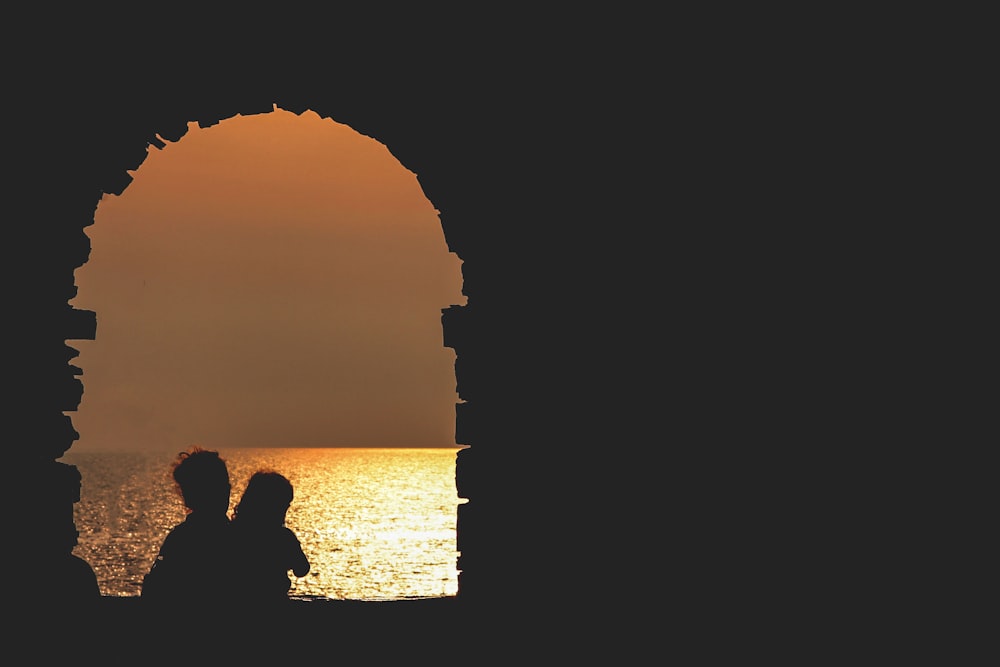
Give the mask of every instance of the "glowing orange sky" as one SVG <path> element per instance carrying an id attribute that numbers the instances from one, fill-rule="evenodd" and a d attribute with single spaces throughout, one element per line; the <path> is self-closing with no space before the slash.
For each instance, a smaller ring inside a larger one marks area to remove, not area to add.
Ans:
<path id="1" fill-rule="evenodd" d="M 334 446 L 454 446 L 455 383 L 453 350 L 442 345 L 441 309 L 467 302 L 462 292 L 461 260 L 447 248 L 437 212 L 423 194 L 416 177 L 375 140 L 308 110 L 300 116 L 279 109 L 270 114 L 233 118 L 203 129 L 192 123 L 183 139 L 160 150 L 152 148 L 122 196 L 104 196 L 88 231 L 92 246 L 91 259 L 74 274 L 79 291 L 71 305 L 98 313 L 97 340 L 67 342 L 81 353 L 71 363 L 82 368 L 85 391 L 79 410 L 70 414 L 80 437 L 73 450 L 209 447 Z"/>

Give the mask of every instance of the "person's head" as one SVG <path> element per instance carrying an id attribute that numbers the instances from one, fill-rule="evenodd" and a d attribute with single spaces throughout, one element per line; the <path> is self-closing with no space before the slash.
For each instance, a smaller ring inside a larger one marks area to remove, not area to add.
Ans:
<path id="1" fill-rule="evenodd" d="M 283 524 L 286 513 L 293 499 L 293 487 L 289 480 L 279 473 L 272 471 L 258 471 L 251 476 L 242 497 L 234 510 L 234 522 L 239 520 L 265 524 Z"/>
<path id="2" fill-rule="evenodd" d="M 229 508 L 231 486 L 228 469 L 225 460 L 221 458 L 218 452 L 204 449 L 197 445 L 188 450 L 180 453 L 173 465 L 172 475 L 186 507 L 190 511 L 227 512 Z"/>

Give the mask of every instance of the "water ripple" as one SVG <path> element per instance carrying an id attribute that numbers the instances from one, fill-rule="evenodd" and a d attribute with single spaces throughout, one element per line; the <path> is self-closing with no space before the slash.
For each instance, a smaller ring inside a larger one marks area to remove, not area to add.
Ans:
<path id="1" fill-rule="evenodd" d="M 387 600 L 448 596 L 457 594 L 456 522 L 458 499 L 454 479 L 457 448 L 405 449 L 318 448 L 309 449 L 219 449 L 229 465 L 233 487 L 231 506 L 235 504 L 251 473 L 263 467 L 279 471 L 291 480 L 296 493 L 285 523 L 297 534 L 313 567 L 305 578 L 292 578 L 292 597 L 364 600 Z M 80 541 L 74 552 L 93 566 L 104 596 L 138 596 L 142 577 L 147 572 L 166 533 L 184 518 L 184 509 L 170 478 L 171 453 L 68 453 L 60 460 L 77 466 L 83 477 L 80 501 L 73 507 Z"/>

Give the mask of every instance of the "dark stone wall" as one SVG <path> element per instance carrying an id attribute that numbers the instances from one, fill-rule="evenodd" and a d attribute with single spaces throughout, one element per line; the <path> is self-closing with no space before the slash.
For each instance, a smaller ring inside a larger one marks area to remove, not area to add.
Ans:
<path id="1" fill-rule="evenodd" d="M 458 514 L 459 599 L 468 611 L 517 605 L 520 624 L 568 605 L 567 600 L 594 599 L 602 585 L 588 554 L 604 550 L 605 535 L 592 535 L 593 506 L 601 494 L 591 477 L 594 450 L 611 445 L 622 449 L 629 389 L 621 380 L 635 369 L 615 365 L 621 350 L 610 337 L 631 315 L 621 301 L 623 247 L 635 241 L 624 229 L 635 212 L 627 199 L 611 207 L 603 193 L 637 168 L 609 156 L 609 135 L 622 135 L 609 114 L 620 104 L 582 55 L 560 70 L 545 49 L 530 54 L 504 43 L 451 49 L 442 41 L 424 51 L 412 47 L 344 60 L 316 40 L 281 49 L 224 40 L 193 45 L 158 32 L 122 51 L 106 29 L 59 44 L 59 58 L 27 57 L 33 66 L 4 83 L 8 220 L 5 226 L 4 335 L 7 349 L 5 415 L 8 470 L 24 470 L 4 490 L 18 507 L 14 540 L 32 543 L 41 532 L 54 536 L 50 549 L 63 550 L 74 529 L 68 522 L 81 483 L 67 470 L 52 474 L 53 464 L 79 437 L 71 422 L 87 382 L 74 360 L 73 341 L 100 336 L 100 314 L 73 310 L 74 270 L 88 260 L 87 233 L 102 193 L 121 194 L 150 147 L 181 139 L 191 121 L 207 126 L 238 114 L 267 113 L 275 105 L 298 113 L 309 109 L 381 141 L 413 173 L 438 211 L 449 248 L 461 257 L 467 305 L 442 312 L 444 344 L 455 349 L 459 404 L 456 408 L 457 442 L 470 445 L 457 459 L 456 486 L 468 501 Z M 35 555 L 23 548 L 15 566 L 31 570 Z M 37 49 L 52 54 L 57 46 L 48 42 Z"/>
<path id="2" fill-rule="evenodd" d="M 547 639 L 540 661 L 565 662 L 567 653 L 617 665 L 644 662 L 626 651 L 651 638 L 657 659 L 683 643 L 701 663 L 714 651 L 849 648 L 852 636 L 887 636 L 894 588 L 874 579 L 897 568 L 890 524 L 913 494 L 894 485 L 908 452 L 940 451 L 945 417 L 921 375 L 935 349 L 953 349 L 932 336 L 961 308 L 963 290 L 946 290 L 940 254 L 964 258 L 967 244 L 950 245 L 940 220 L 914 232 L 914 178 L 917 106 L 904 109 L 879 55 L 844 50 L 807 27 L 794 31 L 765 11 L 755 20 L 731 11 L 692 18 L 578 7 L 549 10 L 483 7 L 481 13 L 377 7 L 377 20 L 358 20 L 343 6 L 309 16 L 281 7 L 216 15 L 204 8 L 108 16 L 92 6 L 45 7 L 43 16 L 8 15 L 3 92 L 3 362 L 4 496 L 12 581 L 38 577 L 36 550 L 60 543 L 77 484 L 73 471 L 52 464 L 76 439 L 71 417 L 87 381 L 72 364 L 72 340 L 95 335 L 95 315 L 72 311 L 73 271 L 88 259 L 86 233 L 102 192 L 122 192 L 151 142 L 179 140 L 189 120 L 207 125 L 240 113 L 311 109 L 379 140 L 413 173 L 440 214 L 447 243 L 462 259 L 468 305 L 443 312 L 444 342 L 457 352 L 457 440 L 471 446 L 459 456 L 455 483 L 468 502 L 459 514 L 461 620 L 477 639 L 466 645 L 471 663 L 528 647 L 530 639 Z M 366 625 L 346 607 L 350 619 L 349 633 Z"/>

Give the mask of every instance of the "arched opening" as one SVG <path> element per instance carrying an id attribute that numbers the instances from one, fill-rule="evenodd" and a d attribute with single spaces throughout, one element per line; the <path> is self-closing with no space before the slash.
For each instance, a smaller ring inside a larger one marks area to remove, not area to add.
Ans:
<path id="1" fill-rule="evenodd" d="M 173 452 L 195 443 L 222 449 L 234 447 L 371 445 L 375 446 L 440 447 L 454 445 L 455 402 L 454 352 L 441 344 L 440 309 L 463 304 L 459 259 L 447 250 L 434 209 L 424 197 L 420 221 L 409 228 L 398 224 L 405 197 L 382 189 L 360 170 L 345 175 L 346 187 L 328 174 L 300 170 L 265 193 L 244 164 L 229 162 L 225 168 L 234 179 L 219 179 L 219 169 L 197 173 L 171 166 L 166 153 L 184 148 L 216 150 L 233 137 L 218 131 L 236 122 L 266 123 L 269 118 L 317 121 L 341 130 L 345 127 L 310 112 L 299 115 L 277 109 L 272 113 L 228 119 L 173 142 L 149 153 L 123 196 L 102 201 L 89 234 L 93 248 L 89 262 L 78 270 L 80 292 L 72 305 L 97 312 L 99 322 L 96 340 L 77 343 L 86 394 L 72 421 L 81 436 L 70 455 L 101 448 L 151 449 Z M 297 169 L 280 140 L 258 132 L 263 157 L 280 171 Z M 412 324 L 421 328 L 423 358 L 397 356 L 407 336 L 402 325 L 419 312 Z M 452 263 L 434 278 L 438 303 L 419 290 L 423 270 L 435 263 Z M 305 186 L 348 190 L 339 206 L 306 196 Z M 329 219 L 354 205 L 356 229 L 367 233 L 363 242 L 350 238 L 348 221 Z M 410 404 L 392 411 L 393 393 L 402 393 L 403 367 L 409 367 Z M 426 400 L 436 396 L 432 429 L 421 432 L 415 419 L 427 421 Z M 359 283 L 379 283 L 381 297 L 357 298 Z M 171 191 L 150 186 L 157 179 L 177 178 L 184 185 Z M 238 186 L 240 191 L 223 193 L 238 205 L 226 209 L 221 198 L 200 197 Z M 299 149 L 322 150 L 322 142 L 296 135 Z M 116 270 L 85 275 L 106 260 L 125 263 Z M 115 219 L 111 208 L 141 199 L 150 209 L 122 208 Z M 396 163 L 412 194 L 420 189 L 414 176 Z M 128 552 L 140 570 L 151 554 Z M 349 425 L 359 416 L 373 428 L 367 433 Z M 407 423 L 395 442 L 386 426 Z M 365 208 L 360 195 L 385 205 L 382 209 Z M 86 282 L 92 278 L 106 302 L 101 304 Z M 355 148 L 373 141 L 352 131 Z M 114 243 L 117 260 L 103 255 Z M 343 429 L 335 437 L 322 429 Z M 304 428 L 314 422 L 319 431 Z"/>

